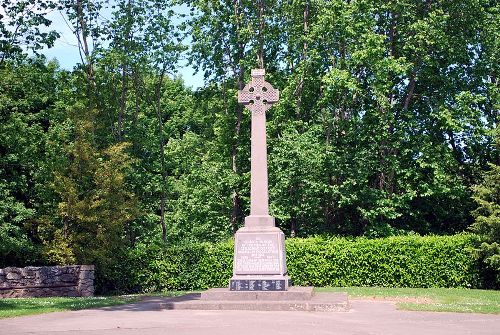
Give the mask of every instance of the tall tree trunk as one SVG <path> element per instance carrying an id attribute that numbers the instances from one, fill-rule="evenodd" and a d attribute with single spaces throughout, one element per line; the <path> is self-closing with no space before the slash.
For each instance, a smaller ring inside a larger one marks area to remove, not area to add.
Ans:
<path id="1" fill-rule="evenodd" d="M 87 39 L 89 35 L 89 33 L 84 14 L 82 0 L 77 0 L 75 5 L 75 9 L 77 16 L 76 26 L 75 33 L 78 42 L 80 55 L 82 62 L 85 66 L 88 85 L 90 91 L 95 85 L 94 70 L 92 58 L 90 54 L 90 50 Z"/>
<path id="2" fill-rule="evenodd" d="M 258 66 L 263 69 L 265 67 L 264 58 L 264 51 L 263 53 L 264 45 L 264 35 L 265 23 L 264 19 L 265 1 L 263 0 L 259 0 L 257 1 L 258 7 L 258 16 L 259 22 L 258 37 L 258 41 L 259 47 L 257 55 Z"/>
<path id="3" fill-rule="evenodd" d="M 125 24 L 126 29 L 125 30 L 124 43 L 122 47 L 123 48 L 122 52 L 124 53 L 122 63 L 122 75 L 120 105 L 118 117 L 118 129 L 117 138 L 119 142 L 123 141 L 124 131 L 124 125 L 125 113 L 127 104 L 128 94 L 129 71 L 130 67 L 129 61 L 125 55 L 127 52 L 127 48 L 131 45 L 133 34 L 132 29 L 133 21 L 134 21 L 132 9 L 132 1 L 130 0 L 127 3 L 126 11 L 127 15 L 127 20 Z"/>
<path id="4" fill-rule="evenodd" d="M 137 123 L 140 110 L 140 105 L 142 94 L 142 88 L 140 84 L 139 71 L 137 67 L 135 67 L 132 72 L 133 80 L 134 99 L 135 105 L 134 111 L 132 115 L 132 129 L 135 134 L 137 131 Z M 137 141 L 135 136 L 133 136 L 132 145 L 134 154 L 137 155 L 139 148 Z"/>
<path id="5" fill-rule="evenodd" d="M 237 162 L 237 156 L 239 149 L 239 139 L 241 131 L 241 124 L 243 116 L 243 106 L 237 103 L 235 108 L 236 116 L 236 122 L 234 127 L 235 139 L 231 148 L 231 164 L 233 173 L 239 175 L 239 170 Z M 237 231 L 239 223 L 239 218 L 241 210 L 240 197 L 237 189 L 234 189 L 232 193 L 232 208 L 230 221 L 233 234 Z M 236 85 L 238 90 L 244 89 L 244 80 L 245 66 L 239 62 L 244 59 L 244 44 L 240 41 L 238 44 L 238 51 L 237 58 L 235 61 L 235 68 L 238 69 L 238 76 Z M 241 28 L 239 18 L 241 7 L 241 0 L 234 0 L 234 13 L 236 20 L 236 28 L 238 35 Z"/>
<path id="6" fill-rule="evenodd" d="M 413 98 L 416 81 L 415 77 L 416 75 L 415 71 L 413 71 L 410 76 L 410 80 L 408 86 L 408 91 L 404 100 L 404 104 L 403 107 L 404 111 L 407 111 L 408 110 L 411 99 Z"/>
<path id="7" fill-rule="evenodd" d="M 232 146 L 231 151 L 231 158 L 232 170 L 234 174 L 239 174 L 239 171 L 237 161 L 237 156 L 239 149 L 239 139 L 241 131 L 241 125 L 243 114 L 243 106 L 237 104 L 235 108 L 236 116 L 236 121 L 234 129 L 235 136 L 235 140 Z M 231 226 L 233 233 L 236 233 L 239 224 L 238 220 L 240 212 L 240 197 L 237 189 L 234 189 L 232 195 L 232 203 L 231 222 Z M 243 73 L 244 69 L 242 65 L 238 79 L 237 87 L 241 90 L 244 86 L 244 81 Z"/>
<path id="8" fill-rule="evenodd" d="M 380 169 L 376 184 L 377 188 L 390 194 L 394 192 L 395 173 L 391 158 L 396 149 L 393 147 L 392 140 L 394 133 L 394 124 L 397 116 L 392 114 L 394 98 L 394 94 L 390 91 L 387 96 L 388 104 L 389 105 L 388 109 L 381 107 L 380 110 L 381 115 L 382 131 L 385 135 L 379 144 L 379 161 Z M 396 45 L 395 41 L 396 35 L 396 16 L 393 12 L 388 13 L 389 24 L 389 28 L 387 31 L 387 37 L 389 41 L 389 48 L 388 52 L 391 57 L 396 57 Z M 393 82 L 393 77 L 389 79 Z"/>
<path id="9" fill-rule="evenodd" d="M 296 112 L 296 116 L 300 121 L 301 116 L 301 112 L 303 89 L 306 76 L 307 72 L 307 66 L 306 62 L 308 57 L 308 47 L 307 36 L 309 29 L 309 20 L 310 4 L 310 0 L 306 0 L 305 2 L 303 14 L 303 33 L 304 37 L 302 54 L 301 59 L 304 64 L 302 68 L 301 78 L 296 88 L 294 93 L 297 97 Z"/>
<path id="10" fill-rule="evenodd" d="M 156 111 L 158 123 L 160 152 L 161 170 L 161 180 L 160 203 L 160 222 L 162 229 L 162 239 L 164 243 L 167 243 L 167 228 L 165 218 L 166 196 L 166 190 L 167 174 L 165 160 L 165 139 L 163 135 L 163 122 L 161 112 L 161 95 L 163 82 L 166 70 L 164 65 L 160 74 L 155 92 L 156 94 Z"/>
<path id="11" fill-rule="evenodd" d="M 124 127 L 124 117 L 126 106 L 127 97 L 128 91 L 128 73 L 126 68 L 126 64 L 122 64 L 122 82 L 120 104 L 118 119 L 117 139 L 120 143 L 123 139 Z"/>

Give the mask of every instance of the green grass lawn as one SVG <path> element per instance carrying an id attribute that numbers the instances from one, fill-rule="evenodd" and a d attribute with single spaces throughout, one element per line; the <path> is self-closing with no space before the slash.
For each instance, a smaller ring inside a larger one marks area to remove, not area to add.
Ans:
<path id="1" fill-rule="evenodd" d="M 0 299 L 0 318 L 38 314 L 51 312 L 77 310 L 118 305 L 133 302 L 139 300 L 139 296 L 111 296 L 109 297 L 100 297 L 74 298 L 64 297 L 42 298 L 22 298 Z"/>
<path id="2" fill-rule="evenodd" d="M 319 292 L 347 292 L 351 298 L 392 300 L 396 302 L 399 309 L 421 311 L 480 313 L 500 314 L 500 291 L 464 289 L 429 288 L 430 289 L 408 288 L 355 287 L 335 288 L 326 287 L 314 289 Z M 111 306 L 135 302 L 146 296 L 179 296 L 188 292 L 163 292 L 138 295 L 80 298 L 65 298 L 61 297 L 51 298 L 32 298 L 0 299 L 0 318 L 29 315 L 60 311 L 66 311 Z"/>
<path id="3" fill-rule="evenodd" d="M 363 299 L 377 299 L 392 300 L 396 301 L 398 308 L 403 310 L 424 311 L 449 312 L 477 313 L 500 314 L 500 291 L 470 289 L 454 288 L 393 288 L 371 287 L 356 287 L 334 288 L 324 287 L 326 288 L 315 288 L 319 292 L 347 292 L 350 297 L 354 299 L 358 298 Z"/>

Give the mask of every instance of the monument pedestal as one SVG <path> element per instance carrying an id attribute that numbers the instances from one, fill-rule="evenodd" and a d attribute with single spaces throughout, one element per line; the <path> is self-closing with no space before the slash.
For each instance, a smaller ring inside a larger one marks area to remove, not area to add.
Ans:
<path id="1" fill-rule="evenodd" d="M 330 292 L 315 293 L 312 287 L 290 287 L 288 291 L 230 291 L 226 288 L 216 288 L 210 289 L 201 293 L 189 294 L 178 297 L 149 297 L 154 302 L 158 302 L 161 309 L 204 310 L 242 310 L 265 311 L 300 311 L 333 312 L 347 312 L 350 308 L 348 297 L 346 293 Z"/>
<path id="2" fill-rule="evenodd" d="M 233 272 L 229 287 L 231 291 L 284 291 L 288 290 L 290 280 L 287 274 L 285 247 L 284 241 L 285 239 L 283 232 L 278 228 L 274 226 L 274 218 L 270 216 L 250 216 L 245 219 L 245 226 L 237 231 L 235 237 L 235 242 Z"/>

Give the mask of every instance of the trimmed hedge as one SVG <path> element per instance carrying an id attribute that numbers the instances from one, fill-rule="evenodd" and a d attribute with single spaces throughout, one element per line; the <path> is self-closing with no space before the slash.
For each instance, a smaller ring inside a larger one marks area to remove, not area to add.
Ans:
<path id="1" fill-rule="evenodd" d="M 232 275 L 233 253 L 233 242 L 229 242 L 213 244 L 209 243 L 191 244 L 163 248 L 156 246 L 151 247 L 145 246 L 133 250 L 131 267 L 129 268 L 132 287 L 134 291 L 147 292 L 174 290 L 192 290 L 228 286 L 229 279 Z"/>
<path id="2" fill-rule="evenodd" d="M 481 287 L 480 265 L 471 256 L 469 250 L 478 240 L 477 236 L 464 234 L 451 236 L 402 236 L 377 239 L 358 238 L 354 239 L 317 237 L 302 239 L 297 238 L 287 239 L 286 244 L 288 269 L 294 285 L 331 286 L 371 286 L 394 287 L 463 287 L 476 288 Z M 207 243 L 163 248 L 143 246 L 134 250 L 129 269 L 132 283 L 137 291 L 188 290 L 227 286 L 232 273 L 233 242 L 214 244 Z"/>
<path id="3" fill-rule="evenodd" d="M 319 238 L 299 239 L 290 239 L 287 244 L 287 262 L 291 278 L 296 285 L 328 286 L 369 286 L 392 287 L 465 287 L 476 288 L 480 286 L 480 275 L 478 263 L 472 258 L 469 249 L 477 242 L 477 237 L 470 235 L 457 235 L 453 236 L 402 236 L 377 239 L 369 239 L 361 238 L 350 240 L 342 238 L 326 239 Z"/>

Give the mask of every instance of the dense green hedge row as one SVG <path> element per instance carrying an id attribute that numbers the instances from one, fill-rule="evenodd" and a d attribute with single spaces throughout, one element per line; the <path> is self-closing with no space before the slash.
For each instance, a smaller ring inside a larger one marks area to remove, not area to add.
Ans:
<path id="1" fill-rule="evenodd" d="M 478 287 L 480 283 L 480 275 L 478 265 L 472 258 L 468 250 L 477 239 L 470 235 L 455 235 L 457 236 L 399 237 L 394 237 L 379 239 L 363 239 L 349 240 L 340 238 L 328 240 L 318 239 L 294 239 L 287 242 L 287 259 L 290 275 L 295 283 L 301 285 L 326 286 L 373 286 L 396 287 Z"/>
<path id="2" fill-rule="evenodd" d="M 481 287 L 481 278 L 479 265 L 471 256 L 469 250 L 477 241 L 477 237 L 473 235 L 457 235 L 453 236 L 409 236 L 378 239 L 365 239 L 327 238 L 287 239 L 286 246 L 289 273 L 295 285 L 332 286 L 375 286 L 398 287 Z M 165 248 L 138 248 L 134 251 L 129 269 L 131 278 L 136 289 L 142 291 L 205 289 L 211 287 L 226 287 L 232 274 L 233 242 L 226 243 L 188 245 Z"/>

